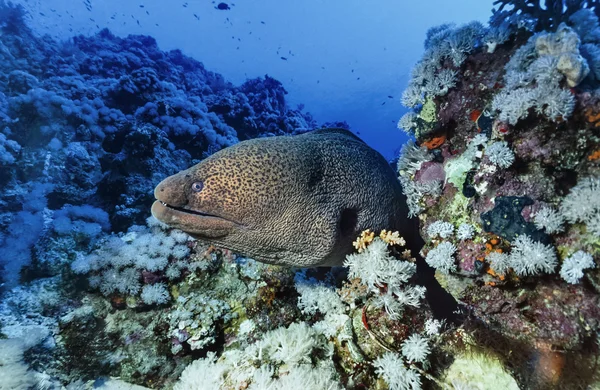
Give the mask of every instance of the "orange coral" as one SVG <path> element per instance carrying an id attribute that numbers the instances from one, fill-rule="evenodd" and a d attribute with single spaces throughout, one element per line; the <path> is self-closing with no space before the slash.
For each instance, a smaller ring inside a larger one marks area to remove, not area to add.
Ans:
<path id="1" fill-rule="evenodd" d="M 503 253 L 503 249 L 499 246 L 503 243 L 499 236 L 492 236 L 485 244 L 485 251 L 486 255 L 492 252 Z M 491 276 L 500 280 L 500 281 L 504 281 L 507 277 L 504 275 L 498 274 L 490 265 L 486 272 Z M 486 285 L 492 286 L 496 286 L 498 284 L 495 282 L 486 282 Z"/>
<path id="2" fill-rule="evenodd" d="M 384 230 L 381 231 L 380 236 L 381 239 L 390 245 L 394 245 L 405 246 L 406 242 L 403 237 L 399 237 L 399 232 L 395 231 L 395 232 L 388 231 L 384 229 Z"/>
<path id="3" fill-rule="evenodd" d="M 488 274 L 501 280 L 502 281 L 506 280 L 504 275 L 497 274 L 490 266 L 487 271 L 487 275 Z"/>
<path id="4" fill-rule="evenodd" d="M 588 122 L 594 125 L 594 127 L 600 127 L 600 112 L 596 114 L 592 108 L 589 108 L 585 110 L 584 114 Z"/>
<path id="5" fill-rule="evenodd" d="M 590 161 L 594 161 L 600 159 L 600 149 L 597 150 L 593 152 L 588 156 L 588 160 Z"/>
<path id="6" fill-rule="evenodd" d="M 477 122 L 482 113 L 482 111 L 478 110 L 473 110 L 469 115 L 470 120 L 473 122 Z"/>
<path id="7" fill-rule="evenodd" d="M 441 146 L 446 140 L 446 135 L 444 134 L 439 136 L 430 139 L 422 143 L 422 145 L 426 146 L 429 150 L 435 149 Z"/>
<path id="8" fill-rule="evenodd" d="M 357 238 L 353 243 L 353 245 L 358 252 L 361 253 L 366 247 L 369 244 L 373 241 L 375 233 L 370 231 L 370 229 L 367 229 L 362 232 L 360 237 Z"/>

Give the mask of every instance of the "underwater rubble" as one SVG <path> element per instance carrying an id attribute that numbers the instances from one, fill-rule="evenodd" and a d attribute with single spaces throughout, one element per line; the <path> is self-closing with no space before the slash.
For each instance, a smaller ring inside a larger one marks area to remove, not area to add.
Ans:
<path id="1" fill-rule="evenodd" d="M 297 134 L 320 127 L 308 113 L 286 106 L 284 85 L 267 75 L 235 86 L 179 51 L 162 52 L 150 36 L 115 37 L 108 30 L 62 43 L 36 36 L 24 23 L 21 9 L 2 3 L 0 57 L 0 266 L 2 270 L 0 310 L 0 389 L 9 389 L 379 389 L 591 389 L 600 386 L 598 339 L 600 327 L 600 41 L 599 11 L 594 2 L 572 1 L 569 7 L 540 7 L 538 2 L 500 0 L 487 27 L 478 22 L 434 27 L 426 35 L 424 56 L 415 66 L 401 102 L 410 109 L 397 124 L 415 138 L 404 146 L 398 161 L 398 173 L 412 216 L 419 219 L 425 245 L 420 254 L 411 252 L 396 231 L 363 232 L 341 268 L 298 269 L 267 265 L 203 243 L 148 216 L 157 182 L 242 139 Z M 420 272 L 428 266 L 435 270 L 435 280 L 460 304 L 452 319 L 440 316 L 436 299 L 423 285 Z"/>

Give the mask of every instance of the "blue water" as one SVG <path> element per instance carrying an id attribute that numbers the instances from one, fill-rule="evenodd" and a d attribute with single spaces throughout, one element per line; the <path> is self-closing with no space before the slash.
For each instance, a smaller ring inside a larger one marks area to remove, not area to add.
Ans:
<path id="1" fill-rule="evenodd" d="M 281 81 L 289 93 L 287 98 L 291 107 L 301 104 L 320 122 L 345 120 L 365 140 L 387 158 L 392 158 L 406 138 L 395 129 L 396 122 L 403 112 L 399 99 L 408 81 L 410 69 L 423 53 L 423 38 L 428 28 L 450 21 L 459 24 L 474 20 L 487 21 L 493 1 L 466 0 L 457 5 L 445 1 L 409 2 L 382 1 L 365 3 L 359 0 L 349 2 L 329 1 L 302 2 L 286 4 L 277 1 L 239 2 L 228 11 L 218 11 L 210 1 L 165 2 L 157 1 L 114 1 L 92 2 L 89 11 L 85 2 L 39 1 L 22 2 L 30 12 L 31 22 L 39 32 L 66 40 L 75 34 L 93 34 L 105 26 L 117 35 L 146 34 L 155 38 L 162 50 L 180 49 L 186 54 L 201 61 L 207 69 L 221 74 L 234 84 L 267 74 Z"/>

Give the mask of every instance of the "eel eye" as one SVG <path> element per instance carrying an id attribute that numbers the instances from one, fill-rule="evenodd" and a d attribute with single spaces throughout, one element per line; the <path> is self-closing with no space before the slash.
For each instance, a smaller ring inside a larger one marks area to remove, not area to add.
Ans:
<path id="1" fill-rule="evenodd" d="M 197 193 L 201 191 L 203 191 L 202 190 L 204 186 L 203 182 L 194 182 L 192 185 L 192 190 Z"/>

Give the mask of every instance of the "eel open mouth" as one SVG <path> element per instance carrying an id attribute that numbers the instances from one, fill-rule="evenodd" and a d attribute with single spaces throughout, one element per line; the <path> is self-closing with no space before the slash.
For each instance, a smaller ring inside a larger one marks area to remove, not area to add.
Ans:
<path id="1" fill-rule="evenodd" d="M 170 205 L 162 201 L 158 200 L 156 202 L 160 202 L 162 206 L 179 212 L 198 215 L 201 216 L 213 217 L 220 218 L 219 216 L 190 209 Z"/>
<path id="2" fill-rule="evenodd" d="M 151 210 L 153 216 L 160 221 L 170 226 L 181 230 L 190 234 L 208 238 L 216 238 L 224 236 L 232 232 L 239 224 L 226 218 L 220 216 L 182 207 L 174 206 L 160 200 L 156 200 L 153 204 Z"/>

